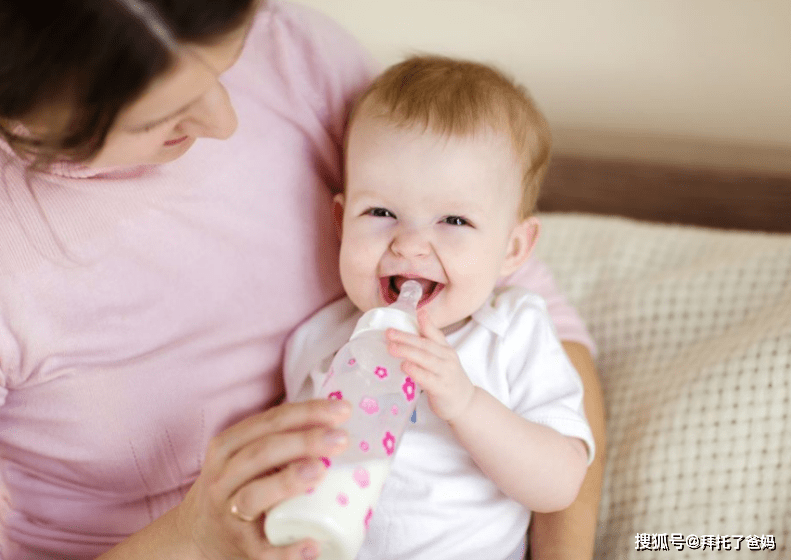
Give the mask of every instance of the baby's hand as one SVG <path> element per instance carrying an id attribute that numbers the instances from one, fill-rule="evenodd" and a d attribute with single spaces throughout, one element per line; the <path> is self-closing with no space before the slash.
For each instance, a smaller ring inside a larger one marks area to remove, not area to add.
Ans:
<path id="1" fill-rule="evenodd" d="M 386 337 L 389 342 L 388 349 L 391 355 L 405 360 L 402 364 L 402 370 L 427 393 L 431 409 L 440 418 L 448 422 L 462 415 L 473 398 L 474 387 L 462 367 L 455 349 L 450 346 L 441 330 L 432 323 L 425 312 L 418 312 L 420 336 L 395 329 L 387 329 Z"/>

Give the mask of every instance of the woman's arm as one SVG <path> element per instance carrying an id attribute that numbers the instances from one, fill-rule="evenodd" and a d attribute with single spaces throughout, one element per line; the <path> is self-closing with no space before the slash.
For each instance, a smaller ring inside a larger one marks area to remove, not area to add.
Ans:
<path id="1" fill-rule="evenodd" d="M 582 344 L 575 342 L 564 342 L 563 346 L 569 358 L 581 377 L 584 387 L 584 408 L 595 440 L 596 452 L 593 462 L 589 466 L 578 496 L 571 506 L 561 511 L 550 513 L 534 513 L 529 530 L 529 550 L 528 557 L 532 560 L 585 560 L 593 557 L 597 519 L 605 460 L 606 446 L 604 403 L 600 381 L 590 351 Z"/>

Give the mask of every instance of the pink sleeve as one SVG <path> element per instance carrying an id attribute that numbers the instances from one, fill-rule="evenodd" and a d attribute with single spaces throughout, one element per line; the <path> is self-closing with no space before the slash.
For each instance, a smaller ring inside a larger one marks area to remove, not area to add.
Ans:
<path id="1" fill-rule="evenodd" d="M 577 312 L 568 302 L 565 297 L 560 291 L 549 268 L 535 256 L 531 256 L 521 268 L 500 283 L 504 284 L 515 285 L 523 287 L 544 298 L 558 337 L 562 341 L 569 341 L 578 342 L 584 345 L 590 350 L 592 355 L 596 356 L 596 346 L 583 321 Z"/>

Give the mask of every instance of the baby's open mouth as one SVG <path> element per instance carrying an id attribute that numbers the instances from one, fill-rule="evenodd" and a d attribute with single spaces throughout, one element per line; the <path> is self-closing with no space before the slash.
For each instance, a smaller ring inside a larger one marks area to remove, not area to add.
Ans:
<path id="1" fill-rule="evenodd" d="M 418 307 L 422 307 L 428 303 L 444 288 L 444 284 L 439 283 L 425 278 L 414 276 L 392 275 L 394 276 L 385 276 L 380 278 L 380 284 L 382 296 L 384 300 L 388 305 L 396 301 L 400 292 L 401 285 L 408 280 L 414 280 L 420 283 L 423 291 Z"/>

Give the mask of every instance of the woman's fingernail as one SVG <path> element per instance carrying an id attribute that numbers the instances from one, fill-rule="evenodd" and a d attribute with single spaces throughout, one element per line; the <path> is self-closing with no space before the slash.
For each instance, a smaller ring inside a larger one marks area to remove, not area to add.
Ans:
<path id="1" fill-rule="evenodd" d="M 347 401 L 339 400 L 332 400 L 330 404 L 331 411 L 334 413 L 347 413 L 351 411 L 351 405 Z"/>
<path id="2" fill-rule="evenodd" d="M 318 556 L 318 550 L 313 545 L 309 545 L 304 547 L 301 551 L 301 553 L 303 560 L 315 560 Z"/>
<path id="3" fill-rule="evenodd" d="M 334 445 L 339 445 L 347 442 L 348 437 L 345 431 L 341 430 L 330 430 L 325 434 L 324 439 L 326 443 Z"/>
<path id="4" fill-rule="evenodd" d="M 319 465 L 314 462 L 307 463 L 303 463 L 297 467 L 297 475 L 302 479 L 308 481 L 313 480 L 319 476 L 321 470 L 319 467 Z"/>

